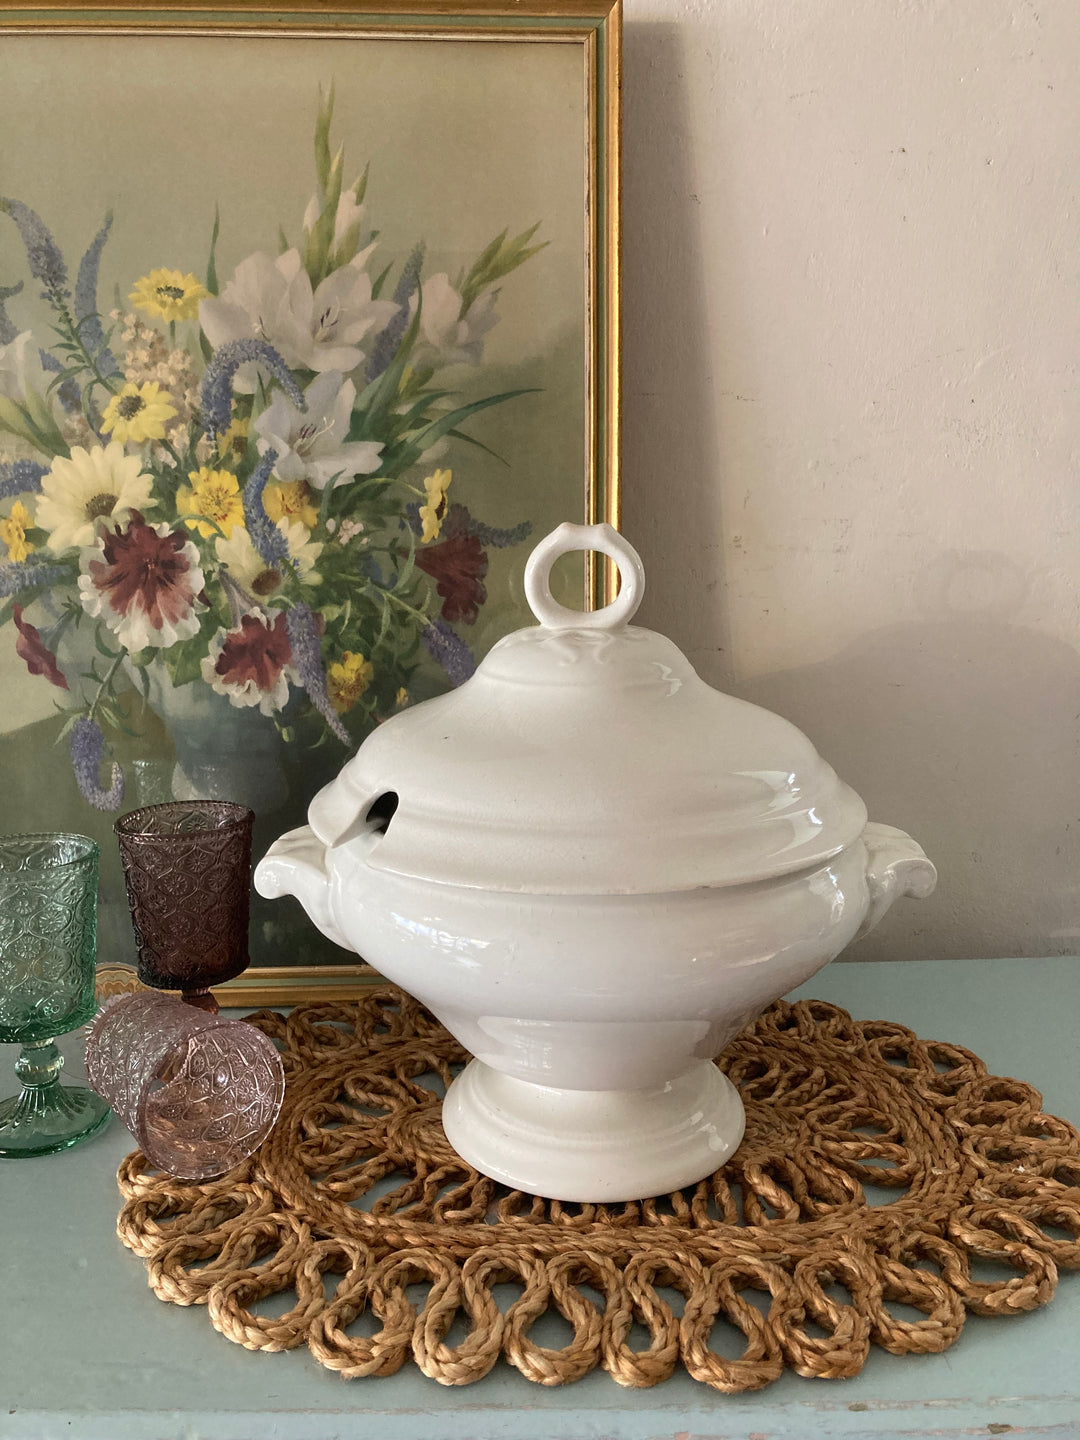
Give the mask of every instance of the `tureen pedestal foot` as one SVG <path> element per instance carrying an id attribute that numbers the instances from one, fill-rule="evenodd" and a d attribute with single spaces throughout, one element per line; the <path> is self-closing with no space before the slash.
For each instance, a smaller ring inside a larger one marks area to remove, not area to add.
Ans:
<path id="1" fill-rule="evenodd" d="M 522 1191 L 571 1202 L 613 1203 L 657 1196 L 695 1183 L 720 1167 L 736 1149 L 744 1133 L 745 1115 L 737 1090 L 715 1064 L 700 1059 L 666 1083 L 640 1090 L 583 1091 L 542 1086 L 503 1074 L 475 1059 L 452 1084 L 444 1100 L 443 1121 L 447 1137 L 463 1159 L 490 1178 Z"/>

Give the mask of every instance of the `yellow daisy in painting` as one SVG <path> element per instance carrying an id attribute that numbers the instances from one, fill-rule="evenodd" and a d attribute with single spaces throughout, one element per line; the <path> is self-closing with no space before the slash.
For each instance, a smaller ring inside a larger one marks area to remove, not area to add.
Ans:
<path id="1" fill-rule="evenodd" d="M 196 472 L 189 472 L 190 487 L 181 486 L 176 493 L 176 505 L 178 514 L 183 517 L 206 517 L 185 519 L 185 524 L 205 539 L 219 533 L 228 539 L 236 525 L 242 525 L 244 520 L 242 495 L 237 477 L 229 471 L 212 469 L 203 466 Z"/>
<path id="2" fill-rule="evenodd" d="M 424 544 L 438 538 L 445 508 L 446 494 L 452 479 L 452 471 L 438 469 L 423 480 L 427 498 L 426 503 L 420 506 L 419 514 L 423 526 L 421 539 Z"/>
<path id="3" fill-rule="evenodd" d="M 167 422 L 173 418 L 177 412 L 169 397 L 155 381 L 141 384 L 129 383 L 109 401 L 102 418 L 101 429 L 122 444 L 158 440 L 164 437 Z"/>
<path id="4" fill-rule="evenodd" d="M 130 302 L 145 313 L 172 322 L 196 318 L 200 301 L 208 297 L 208 291 L 192 274 L 164 268 L 160 268 L 139 279 L 129 297 Z"/>
<path id="5" fill-rule="evenodd" d="M 300 522 L 310 529 L 314 529 L 318 522 L 318 510 L 312 502 L 310 489 L 305 479 L 294 481 L 278 481 L 267 486 L 263 493 L 264 508 L 272 520 L 277 521 L 283 519 Z"/>
<path id="6" fill-rule="evenodd" d="M 336 711 L 340 714 L 350 710 L 365 692 L 374 676 L 374 666 L 360 653 L 344 651 L 340 661 L 332 663 L 326 671 L 328 693 Z"/>
<path id="7" fill-rule="evenodd" d="M 21 563 L 26 560 L 35 547 L 26 539 L 26 532 L 32 525 L 33 521 L 29 511 L 21 501 L 16 501 L 7 517 L 0 518 L 0 540 L 7 548 L 7 561 Z"/>

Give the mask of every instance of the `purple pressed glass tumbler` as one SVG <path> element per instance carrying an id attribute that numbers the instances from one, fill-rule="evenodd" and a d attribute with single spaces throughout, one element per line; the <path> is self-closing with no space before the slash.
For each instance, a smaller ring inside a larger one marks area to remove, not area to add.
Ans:
<path id="1" fill-rule="evenodd" d="M 226 801 L 191 800 L 141 807 L 121 817 L 115 824 L 138 951 L 138 978 L 154 988 L 182 991 L 186 1002 L 215 1013 L 217 1007 L 209 988 L 241 974 L 249 965 L 248 932 L 253 812 L 241 805 Z"/>

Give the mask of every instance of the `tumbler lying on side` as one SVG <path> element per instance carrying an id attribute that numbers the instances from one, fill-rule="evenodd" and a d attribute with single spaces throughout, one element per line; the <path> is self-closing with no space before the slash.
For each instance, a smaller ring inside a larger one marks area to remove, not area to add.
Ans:
<path id="1" fill-rule="evenodd" d="M 227 1172 L 251 1154 L 268 1135 L 278 1115 L 284 1095 L 284 1073 L 279 1055 L 270 1038 L 241 1020 L 210 1015 L 171 996 L 146 992 L 109 998 L 91 1025 L 86 1052 L 87 1075 L 94 1090 L 107 1099 L 154 1166 L 183 1179 L 202 1180 Z"/>

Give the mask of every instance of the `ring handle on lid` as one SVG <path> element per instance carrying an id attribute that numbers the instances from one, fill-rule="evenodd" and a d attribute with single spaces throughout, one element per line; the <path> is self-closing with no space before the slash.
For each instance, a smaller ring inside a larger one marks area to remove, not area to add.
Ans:
<path id="1" fill-rule="evenodd" d="M 542 626 L 551 629 L 596 629 L 611 630 L 630 622 L 643 597 L 645 582 L 644 567 L 636 550 L 609 524 L 581 525 L 565 522 L 537 544 L 527 562 L 524 578 L 525 593 L 531 609 Z M 553 598 L 549 583 L 550 572 L 555 561 L 564 554 L 578 551 L 600 551 L 614 561 L 621 577 L 621 588 L 614 602 L 594 611 L 578 611 L 567 608 Z"/>

